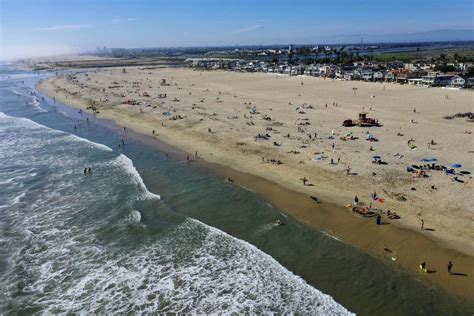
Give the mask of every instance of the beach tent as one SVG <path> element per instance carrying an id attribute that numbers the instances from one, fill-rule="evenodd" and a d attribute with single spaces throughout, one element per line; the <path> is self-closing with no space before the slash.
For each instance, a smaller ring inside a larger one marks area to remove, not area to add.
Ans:
<path id="1" fill-rule="evenodd" d="M 420 161 L 425 162 L 435 162 L 438 160 L 435 158 L 422 158 L 424 159 L 420 159 Z"/>
<path id="2" fill-rule="evenodd" d="M 462 165 L 458 163 L 455 163 L 450 166 L 453 168 L 461 168 L 462 166 Z"/>

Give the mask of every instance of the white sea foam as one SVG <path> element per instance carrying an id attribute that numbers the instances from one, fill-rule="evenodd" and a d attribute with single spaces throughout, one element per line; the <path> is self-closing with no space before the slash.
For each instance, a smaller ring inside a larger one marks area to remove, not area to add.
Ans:
<path id="1" fill-rule="evenodd" d="M 39 102 L 37 98 L 38 97 L 33 96 L 32 99 L 32 103 L 30 104 L 38 110 L 42 112 L 48 112 L 43 108 L 41 107 Z"/>
<path id="2" fill-rule="evenodd" d="M 67 313 L 80 311 L 88 313 L 134 313 L 144 314 L 157 312 L 196 313 L 202 314 L 217 313 L 297 313 L 315 315 L 346 315 L 351 314 L 330 297 L 315 289 L 283 267 L 271 257 L 262 252 L 254 246 L 195 220 L 188 219 L 165 238 L 149 246 L 134 250 L 103 262 L 83 259 L 89 256 L 97 256 L 105 249 L 95 249 L 87 254 L 67 251 L 68 248 L 79 250 L 78 245 L 67 240 L 58 247 L 46 247 L 46 253 L 31 252 L 37 256 L 33 260 L 38 262 L 35 268 L 40 279 L 26 290 L 34 293 L 41 291 L 51 294 L 42 297 L 39 301 L 44 308 L 45 313 Z M 46 255 L 53 257 L 70 258 L 66 263 L 82 268 L 85 273 L 63 290 L 60 282 L 67 274 L 66 268 L 43 260 Z M 60 231 L 49 231 L 47 236 L 41 232 L 39 240 L 41 244 L 55 237 L 68 235 Z M 58 288 L 50 288 L 50 283 L 57 284 Z M 189 240 L 195 235 L 196 240 Z"/>
<path id="3" fill-rule="evenodd" d="M 141 220 L 141 213 L 139 211 L 135 210 L 134 210 L 130 213 L 129 217 L 129 221 L 133 223 L 139 223 Z"/>
<path id="4" fill-rule="evenodd" d="M 106 151 L 113 152 L 113 150 L 109 147 L 103 144 L 94 142 L 84 138 L 82 138 L 76 135 L 72 134 L 68 134 L 67 138 L 68 137 L 73 140 L 76 141 L 87 143 L 89 146 L 105 150 Z"/>
<path id="5" fill-rule="evenodd" d="M 332 239 L 339 241 L 341 241 L 339 238 L 325 231 L 321 231 L 324 235 Z"/>
<path id="6" fill-rule="evenodd" d="M 107 228 L 107 234 L 122 229 L 120 223 L 113 221 L 117 212 L 125 212 L 133 222 L 146 224 L 146 219 L 131 205 L 124 203 L 110 205 L 108 201 L 114 199 L 114 192 L 132 179 L 139 189 L 127 191 L 124 201 L 133 201 L 144 192 L 146 198 L 153 200 L 160 197 L 149 192 L 131 160 L 122 154 L 114 158 L 108 149 L 78 137 L 72 137 L 25 119 L 9 117 L 0 112 L 0 132 L 16 127 L 27 132 L 10 146 L 17 157 L 9 155 L 5 160 L 11 170 L 19 163 L 30 166 L 15 173 L 8 173 L 7 178 L 29 175 L 39 180 L 46 180 L 21 197 L 14 195 L 20 201 L 30 198 L 24 205 L 14 205 L 2 211 L 2 217 L 12 223 L 15 233 L 7 236 L 12 252 L 0 283 L 4 296 L 0 302 L 0 309 L 13 314 L 12 306 L 24 302 L 17 297 L 27 298 L 28 306 L 45 314 L 89 313 L 98 314 L 171 312 L 203 314 L 222 313 L 297 313 L 313 315 L 345 315 L 349 313 L 345 308 L 286 269 L 271 257 L 254 246 L 195 220 L 188 219 L 151 239 L 127 248 L 119 242 L 107 241 L 98 231 L 101 226 Z M 87 158 L 74 157 L 75 151 L 92 144 L 95 150 L 107 152 L 96 156 L 105 158 L 100 161 L 102 176 L 96 178 L 69 176 L 70 169 Z M 51 163 L 55 172 L 36 175 L 36 167 L 47 168 Z M 41 152 L 41 157 L 36 157 L 39 149 L 50 143 L 58 150 Z M 4 119 L 15 120 L 16 124 L 1 127 Z M 126 238 L 127 231 L 120 231 L 116 238 Z M 80 142 L 81 146 L 67 146 L 68 142 Z M 23 145 L 36 143 L 41 146 L 36 148 Z M 123 177 L 124 171 L 133 177 Z M 156 203 L 157 215 L 161 203 Z M 88 211 L 97 209 L 100 215 Z M 21 178 L 12 182 L 24 183 Z M 43 135 L 37 129 L 49 132 Z"/>
<path id="7" fill-rule="evenodd" d="M 153 193 L 148 190 L 141 177 L 133 164 L 132 160 L 123 154 L 121 154 L 115 159 L 116 163 L 122 166 L 133 178 L 138 185 L 143 189 L 145 193 L 145 197 L 153 199 L 153 198 L 157 199 L 161 199 L 161 196 Z"/>
<path id="8" fill-rule="evenodd" d="M 26 128 L 32 128 L 32 127 L 44 129 L 54 132 L 58 135 L 62 135 L 68 138 L 73 141 L 87 143 L 87 145 L 107 151 L 112 152 L 113 150 L 109 147 L 103 144 L 94 142 L 84 138 L 82 138 L 76 135 L 68 133 L 53 129 L 48 127 L 26 118 L 9 116 L 2 112 L 0 112 L 0 119 L 10 120 L 11 121 L 12 119 L 16 121 L 18 125 L 12 125 L 15 127 L 19 125 Z"/>

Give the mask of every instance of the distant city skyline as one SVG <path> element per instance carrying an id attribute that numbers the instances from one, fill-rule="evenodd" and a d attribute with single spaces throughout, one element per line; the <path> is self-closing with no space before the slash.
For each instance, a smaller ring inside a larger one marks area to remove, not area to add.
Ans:
<path id="1" fill-rule="evenodd" d="M 94 49 L 99 46 L 131 48 L 144 47 L 174 47 L 248 45 L 340 43 L 359 43 L 362 36 L 365 42 L 378 42 L 450 40 L 473 40 L 473 24 L 474 2 L 461 0 L 452 2 L 435 0 L 408 1 L 404 0 L 385 2 L 370 0 L 359 1 L 343 0 L 335 2 L 263 0 L 224 1 L 212 0 L 153 1 L 149 0 L 123 1 L 119 0 L 104 1 L 78 0 L 61 1 L 56 0 L 0 0 L 1 21 L 0 26 L 1 47 L 0 59 L 75 53 Z"/>

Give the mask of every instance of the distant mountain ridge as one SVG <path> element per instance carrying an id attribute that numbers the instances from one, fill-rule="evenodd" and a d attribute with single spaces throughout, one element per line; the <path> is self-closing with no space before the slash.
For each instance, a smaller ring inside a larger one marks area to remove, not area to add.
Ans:
<path id="1" fill-rule="evenodd" d="M 374 34 L 345 34 L 329 36 L 315 36 L 311 38 L 299 39 L 298 42 L 315 42 L 331 44 L 346 43 L 360 43 L 362 39 L 364 43 L 395 43 L 418 42 L 466 41 L 474 41 L 474 30 L 469 30 L 465 29 L 461 30 L 445 29 L 440 30 L 436 30 L 419 32 L 407 33 L 381 34 L 380 35 Z"/>

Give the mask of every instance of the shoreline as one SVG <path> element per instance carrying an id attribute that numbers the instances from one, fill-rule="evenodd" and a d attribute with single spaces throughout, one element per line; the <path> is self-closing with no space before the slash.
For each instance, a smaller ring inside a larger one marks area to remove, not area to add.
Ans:
<path id="1" fill-rule="evenodd" d="M 330 233 L 343 241 L 389 262 L 391 259 L 383 249 L 387 247 L 396 251 L 397 264 L 406 269 L 418 273 L 418 266 L 421 261 L 427 261 L 429 267 L 438 269 L 438 273 L 430 275 L 423 275 L 420 279 L 424 282 L 432 282 L 451 292 L 470 300 L 474 300 L 473 288 L 469 281 L 473 274 L 474 261 L 473 257 L 445 247 L 450 245 L 446 242 L 442 243 L 401 225 L 386 225 L 378 226 L 374 224 L 374 219 L 366 219 L 353 215 L 346 208 L 337 205 L 343 205 L 345 199 L 352 200 L 352 194 L 347 194 L 343 198 L 330 192 L 318 192 L 318 197 L 325 203 L 317 204 L 309 198 L 307 188 L 302 188 L 290 183 L 277 174 L 269 174 L 259 166 L 252 169 L 245 162 L 245 155 L 234 155 L 222 161 L 217 148 L 206 148 L 195 138 L 191 144 L 172 136 L 181 133 L 178 128 L 158 128 L 158 139 L 180 150 L 193 154 L 196 148 L 204 148 L 208 150 L 199 150 L 199 157 L 203 158 L 209 166 L 224 177 L 231 177 L 237 185 L 250 188 L 303 224 Z M 157 125 L 154 121 L 134 116 L 123 111 L 101 108 L 98 118 L 112 120 L 118 125 L 133 129 L 138 133 L 149 136 L 151 127 Z M 58 78 L 54 77 L 37 86 L 39 91 L 51 97 L 55 97 L 61 102 L 70 106 L 86 110 L 88 100 L 70 97 L 63 91 L 56 91 L 54 84 Z M 445 266 L 450 259 L 455 263 L 456 268 L 470 276 L 454 280 L 445 271 Z M 335 201 L 333 204 L 326 201 Z"/>

